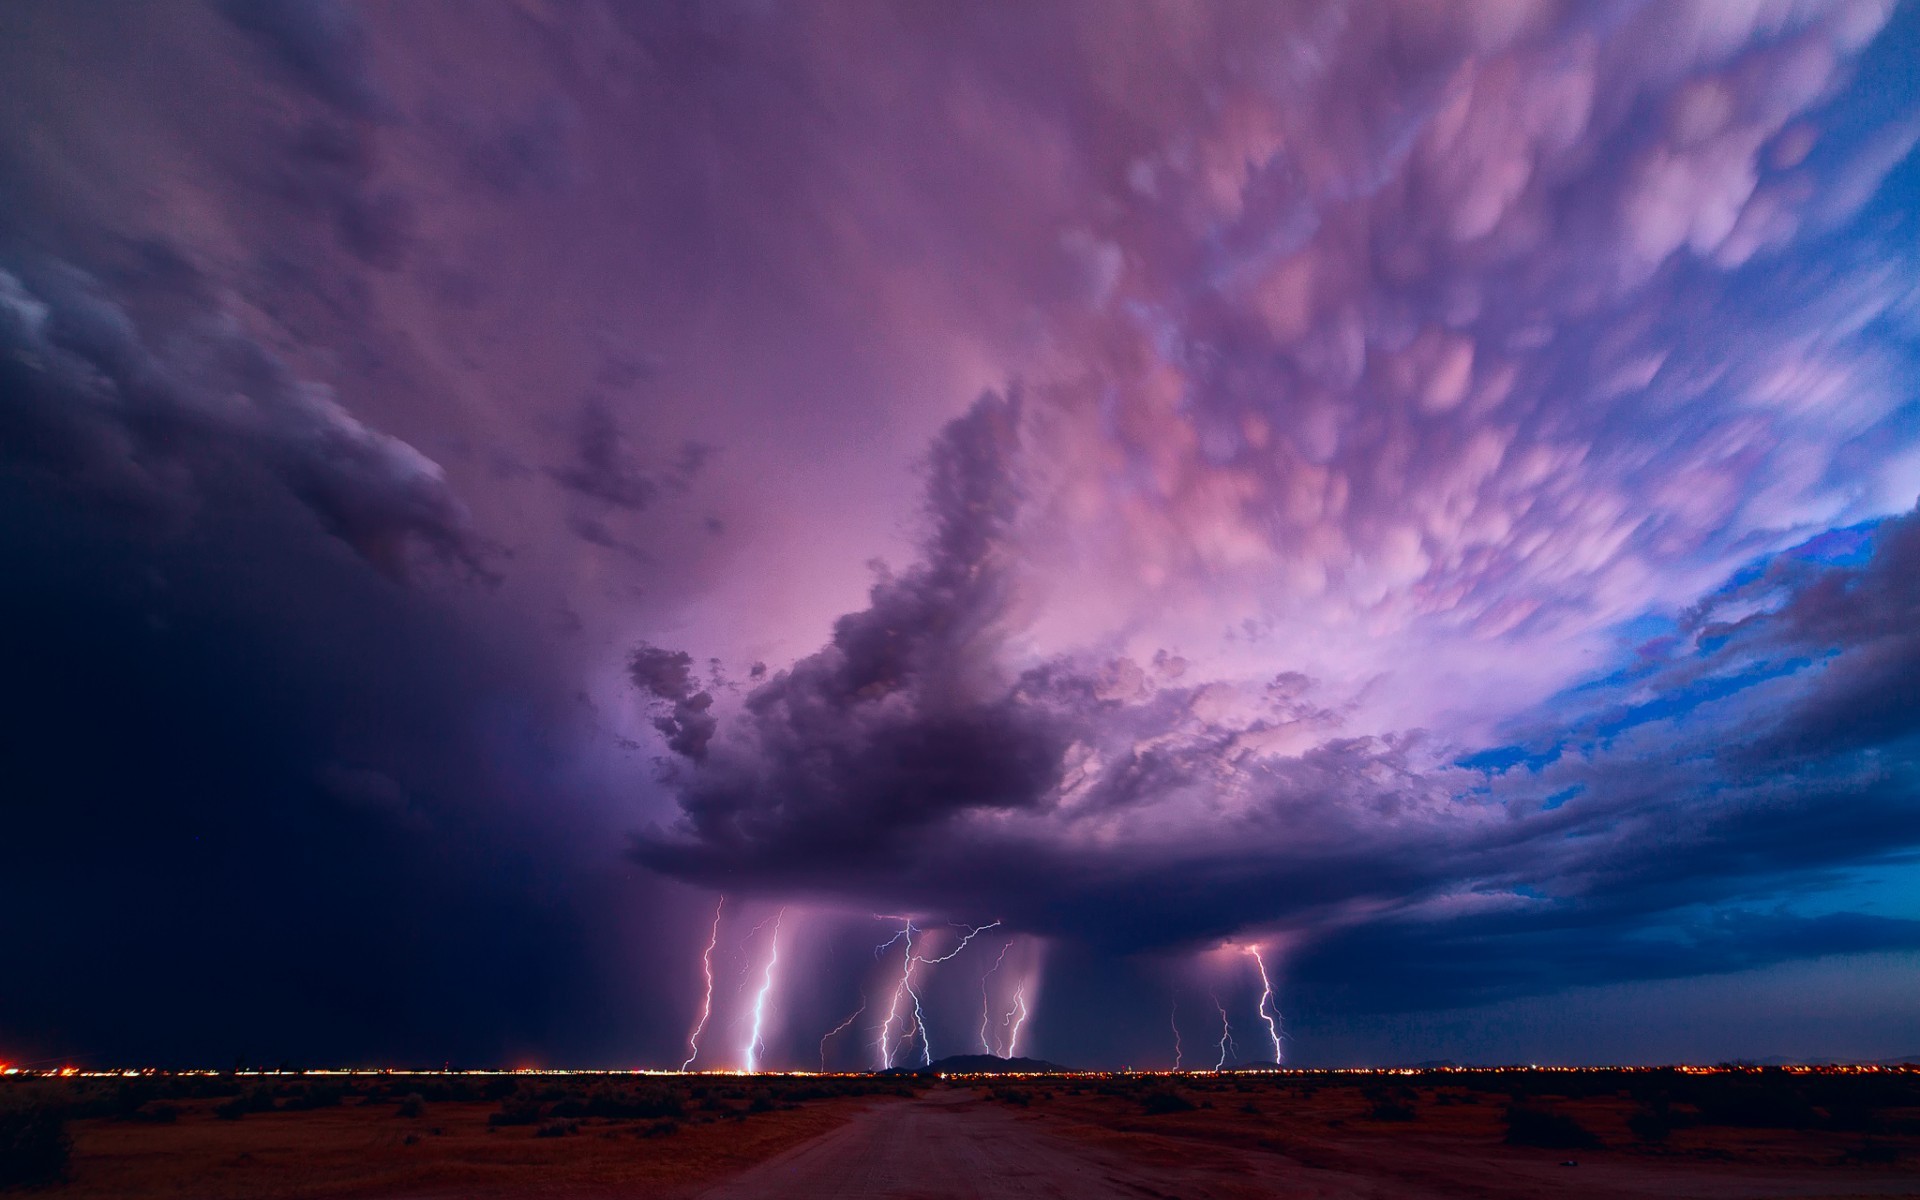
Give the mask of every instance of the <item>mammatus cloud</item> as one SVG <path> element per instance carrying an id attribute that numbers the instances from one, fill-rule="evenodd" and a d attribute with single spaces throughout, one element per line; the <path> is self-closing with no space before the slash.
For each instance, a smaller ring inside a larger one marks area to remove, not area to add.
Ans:
<path id="1" fill-rule="evenodd" d="M 1849 85 L 1892 10 L 1872 3 L 1821 7 L 1626 6 L 1615 17 L 1537 5 L 1436 17 L 1404 7 L 1302 9 L 1256 21 L 1216 8 L 1174 22 L 1185 65 L 1212 90 L 1101 91 L 1149 52 L 1109 41 L 1069 89 L 1120 136 L 1078 164 L 1108 199 L 1059 239 L 1086 287 L 1050 314 L 1052 341 L 987 477 L 1008 480 L 1004 506 L 955 499 L 935 469 L 924 558 L 835 625 L 833 641 L 724 711 L 704 762 L 674 776 L 684 820 L 641 839 L 640 859 L 693 879 L 1004 914 L 1033 930 L 1130 950 L 1283 935 L 1328 980 L 1378 946 L 1455 999 L 1576 981 L 1724 970 L 1831 947 L 1911 947 L 1910 920 L 1741 908 L 1762 894 L 1786 904 L 1913 853 L 1906 639 L 1874 623 L 1914 516 L 1888 518 L 1864 567 L 1822 559 L 1821 531 L 1904 513 L 1914 502 L 1912 398 L 1900 375 L 1919 326 L 1895 216 L 1861 217 L 1913 138 L 1907 117 L 1859 117 Z M 967 441 L 979 407 L 936 442 L 936 465 Z M 1651 623 L 1667 633 L 1636 647 L 1623 631 Z M 1241 56 L 1288 70 L 1237 71 Z"/>

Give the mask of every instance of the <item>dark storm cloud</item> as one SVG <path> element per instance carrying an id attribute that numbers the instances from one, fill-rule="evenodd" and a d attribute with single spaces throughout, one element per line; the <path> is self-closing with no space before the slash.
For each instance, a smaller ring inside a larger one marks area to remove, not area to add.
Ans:
<path id="1" fill-rule="evenodd" d="M 1011 408 L 985 404 L 942 436 L 928 490 L 932 529 L 923 563 L 874 587 L 871 608 L 840 619 L 831 645 L 753 690 L 704 763 L 671 773 L 686 817 L 679 828 L 642 839 L 641 861 L 703 882 L 1003 916 L 1018 927 L 1126 951 L 1276 935 L 1299 942 L 1303 987 L 1339 987 L 1366 1008 L 1455 1004 L 1589 983 L 1737 971 L 1798 957 L 1915 948 L 1920 923 L 1858 915 L 1751 914 L 1740 906 L 1754 896 L 1813 896 L 1866 867 L 1920 857 L 1910 678 L 1900 667 L 1917 654 L 1920 514 L 1883 522 L 1865 563 L 1840 566 L 1783 553 L 1752 581 L 1703 601 L 1688 620 L 1686 649 L 1638 686 L 1683 696 L 1688 680 L 1731 675 L 1739 682 L 1658 717 L 1643 716 L 1532 767 L 1490 772 L 1454 766 L 1431 736 L 1328 738 L 1300 753 L 1263 752 L 1269 734 L 1336 719 L 1310 701 L 1311 681 L 1282 676 L 1257 719 L 1210 716 L 1209 685 L 1181 685 L 1177 662 L 1090 671 L 1059 660 L 1003 681 L 991 671 L 1010 588 L 997 551 L 1018 504 L 1016 457 Z M 1713 613 L 1764 594 L 1769 606 L 1729 625 Z M 1785 674 L 1747 671 L 1752 659 L 1797 653 Z M 678 675 L 660 680 L 656 695 L 685 694 Z M 655 650 L 650 679 L 673 658 Z M 1782 679 L 1794 690 L 1762 700 Z"/>
<path id="2" fill-rule="evenodd" d="M 573 442 L 574 458 L 566 464 L 550 468 L 549 475 L 562 486 L 586 498 L 616 508 L 638 512 L 656 501 L 660 491 L 659 481 L 637 463 L 628 439 L 608 406 L 596 400 L 583 404 L 578 414 Z"/>
<path id="3" fill-rule="evenodd" d="M 929 533 L 923 560 L 903 575 L 884 577 L 872 587 L 870 608 L 837 621 L 830 645 L 753 689 L 745 701 L 740 739 L 712 747 L 708 760 L 685 776 L 682 802 L 691 839 L 647 838 L 638 850 L 643 861 L 702 877 L 758 867 L 776 875 L 868 869 L 917 840 L 938 837 L 952 818 L 965 813 L 1023 811 L 1039 805 L 1058 779 L 1065 742 L 1049 720 L 993 675 L 997 620 L 1007 599 L 998 541 L 1018 510 L 1020 494 L 1016 475 L 1019 402 L 988 395 L 944 431 L 933 447 L 928 468 Z M 660 697 L 682 702 L 686 657 L 649 649 L 635 659 L 635 680 Z M 712 720 L 702 708 L 699 747 L 707 750 Z"/>
<path id="4" fill-rule="evenodd" d="M 336 0 L 219 0 L 219 9 L 233 25 L 260 43 L 298 83 L 327 103 L 356 116 L 373 116 L 382 110 L 385 103 L 368 69 L 368 36 L 356 13 Z"/>
<path id="5" fill-rule="evenodd" d="M 698 763 L 706 760 L 708 746 L 717 727 L 717 721 L 711 712 L 713 695 L 697 685 L 692 674 L 692 660 L 689 654 L 642 645 L 629 658 L 629 675 L 636 687 L 655 700 L 666 703 L 668 710 L 654 720 L 655 727 L 665 738 L 669 749 Z"/>
<path id="6" fill-rule="evenodd" d="M 244 334 L 229 317 L 196 313 L 158 350 L 94 279 L 58 262 L 17 274 L 0 271 L 0 414 L 7 428 L 0 449 L 10 467 L 50 477 L 67 487 L 118 502 L 185 511 L 209 489 L 277 485 L 299 499 L 323 527 L 390 574 L 403 574 L 416 548 L 484 575 L 486 554 L 438 466 L 411 447 L 358 422 L 322 385 L 295 378 L 277 357 Z"/>

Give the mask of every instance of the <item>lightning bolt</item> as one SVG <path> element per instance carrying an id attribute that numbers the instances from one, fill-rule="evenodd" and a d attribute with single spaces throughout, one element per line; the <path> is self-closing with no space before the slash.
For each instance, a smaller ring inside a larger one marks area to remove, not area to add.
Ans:
<path id="1" fill-rule="evenodd" d="M 822 1074 L 826 1072 L 826 1043 L 833 1037 L 849 1028 L 859 1016 L 863 1014 L 868 1002 L 863 992 L 860 1006 L 856 1011 L 822 1037 L 820 1044 L 820 1058 Z"/>
<path id="2" fill-rule="evenodd" d="M 1273 1046 L 1275 1064 L 1279 1065 L 1282 1055 L 1281 1038 L 1277 1022 L 1277 1008 L 1273 1003 L 1273 991 L 1259 946 L 1254 945 L 1247 947 L 1258 967 L 1263 989 L 1257 1012 L 1266 1023 Z"/>
<path id="3" fill-rule="evenodd" d="M 983 1014 L 980 1029 L 980 1039 L 984 1054 L 993 1055 L 993 1049 L 989 1041 L 988 1031 L 990 1000 L 988 989 L 988 981 L 1000 966 L 1014 942 L 1008 941 L 994 963 L 982 977 Z"/>
<path id="4" fill-rule="evenodd" d="M 1175 1062 L 1173 1068 L 1176 1072 L 1181 1070 L 1183 1053 L 1180 1029 L 1177 1023 L 1177 993 L 1173 999 L 1170 1020 L 1175 1046 Z"/>
<path id="5" fill-rule="evenodd" d="M 688 1039 L 689 1055 L 682 1065 L 681 1072 L 689 1070 L 698 1053 L 697 1040 L 711 1014 L 713 990 L 713 975 L 711 965 L 711 956 L 717 944 L 718 930 L 725 899 L 723 895 L 717 905 L 709 943 L 702 955 L 702 962 L 705 990 L 701 1014 Z"/>
<path id="6" fill-rule="evenodd" d="M 882 1070 L 890 1069 L 894 1066 L 893 1025 L 898 1016 L 903 993 L 911 994 L 911 977 L 915 956 L 912 948 L 915 929 L 911 918 L 889 918 L 903 920 L 903 928 L 886 942 L 874 948 L 876 958 L 890 948 L 904 939 L 903 974 L 892 995 L 887 1016 L 880 1030 L 878 1046 L 881 1052 Z M 918 1013 L 918 1000 L 916 995 L 915 1009 Z M 903 1032 L 902 1041 L 908 1035 Z"/>
<path id="7" fill-rule="evenodd" d="M 954 926 L 969 930 L 955 947 L 945 955 L 930 957 L 914 954 L 913 937 L 916 929 L 911 918 L 877 913 L 876 919 L 900 920 L 903 924 L 900 931 L 875 949 L 876 957 L 904 940 L 902 959 L 903 967 L 900 983 L 896 986 L 887 1017 L 880 1030 L 879 1045 L 884 1069 L 892 1069 L 894 1052 L 892 1029 L 894 1021 L 899 1018 L 902 996 L 910 998 L 913 1016 L 911 1027 L 902 1030 L 900 1042 L 918 1036 L 924 1065 L 931 1065 L 932 1058 L 921 999 L 912 981 L 915 964 L 924 963 L 930 965 L 948 961 L 960 953 L 980 934 L 1001 924 L 999 919 L 981 927 Z"/>
<path id="8" fill-rule="evenodd" d="M 1028 1011 L 1024 998 L 1024 984 L 1015 990 L 1015 1011 L 1010 1011 L 1008 1019 L 1011 1024 L 1011 1031 L 1008 1040 L 1006 1058 L 1010 1059 L 1017 1058 L 1017 1046 L 1021 1028 L 1028 1016 Z"/>
<path id="9" fill-rule="evenodd" d="M 934 958 L 915 956 L 914 961 L 932 964 L 948 961 L 963 951 L 971 941 L 981 933 L 1000 926 L 1001 922 L 997 920 L 986 925 L 972 928 L 961 939 L 957 946 L 945 955 Z M 954 926 L 958 928 L 969 928 L 965 926 Z"/>
<path id="10" fill-rule="evenodd" d="M 785 913 L 783 907 L 772 921 L 773 928 L 762 984 L 756 996 L 751 1037 L 746 1047 L 746 1070 L 748 1074 L 758 1073 L 758 1056 L 763 1048 L 762 1032 L 766 1002 L 772 990 L 778 958 L 778 939 L 781 919 Z"/>
<path id="11" fill-rule="evenodd" d="M 1214 1069 L 1218 1071 L 1224 1069 L 1232 1042 L 1229 1019 L 1226 1009 L 1220 1003 L 1217 995 L 1210 994 L 1222 1020 L 1222 1034 L 1219 1044 L 1219 1058 Z"/>

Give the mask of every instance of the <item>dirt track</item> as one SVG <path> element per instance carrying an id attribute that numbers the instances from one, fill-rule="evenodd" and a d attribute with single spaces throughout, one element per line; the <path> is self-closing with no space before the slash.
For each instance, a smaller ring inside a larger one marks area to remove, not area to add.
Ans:
<path id="1" fill-rule="evenodd" d="M 1069 1141 L 1004 1107 L 978 1100 L 972 1090 L 936 1090 L 916 1100 L 893 1102 L 872 1109 L 842 1127 L 755 1168 L 704 1195 L 707 1200 L 748 1200 L 765 1196 L 803 1200 L 834 1197 L 1013 1198 L 1109 1195 L 1144 1196 L 1238 1196 L 1255 1194 L 1243 1186 L 1223 1191 L 1197 1190 L 1157 1171 Z"/>
<path id="2" fill-rule="evenodd" d="M 1094 1140 L 1037 1112 L 1023 1112 L 982 1099 L 971 1089 L 942 1088 L 914 1100 L 888 1102 L 701 1195 L 706 1200 L 757 1200 L 761 1198 L 902 1198 L 944 1200 L 963 1198 L 1178 1197 L 1182 1200 L 1239 1200 L 1250 1197 L 1413 1199 L 1448 1197 L 1669 1197 L 1734 1198 L 1920 1195 L 1920 1181 L 1910 1176 L 1842 1177 L 1821 1170 L 1758 1170 L 1694 1165 L 1590 1161 L 1577 1167 L 1562 1167 L 1556 1154 L 1491 1147 L 1471 1153 L 1437 1155 L 1411 1147 L 1315 1167 L 1281 1153 L 1211 1146 L 1152 1137 Z"/>

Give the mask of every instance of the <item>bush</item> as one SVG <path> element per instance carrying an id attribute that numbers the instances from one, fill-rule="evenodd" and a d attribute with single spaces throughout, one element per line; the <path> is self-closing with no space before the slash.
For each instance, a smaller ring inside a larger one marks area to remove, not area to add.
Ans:
<path id="1" fill-rule="evenodd" d="M 516 1126 L 536 1124 L 544 1115 L 538 1101 L 524 1095 L 515 1095 L 504 1099 L 499 1111 L 489 1116 L 488 1122 L 490 1126 Z"/>
<path id="2" fill-rule="evenodd" d="M 397 1115 L 406 1118 L 419 1118 L 425 1116 L 426 1102 L 424 1097 L 418 1093 L 412 1093 L 402 1099 L 397 1110 Z"/>
<path id="3" fill-rule="evenodd" d="M 1393 1100 L 1383 1099 L 1373 1104 L 1367 1115 L 1371 1120 L 1386 1122 L 1410 1122 L 1416 1119 L 1415 1110 L 1409 1105 Z"/>
<path id="4" fill-rule="evenodd" d="M 1557 1149 L 1581 1149 L 1597 1147 L 1600 1143 L 1594 1135 L 1570 1116 L 1549 1110 L 1518 1106 L 1513 1106 L 1507 1112 L 1508 1130 L 1505 1139 L 1506 1144 Z"/>
<path id="5" fill-rule="evenodd" d="M 539 1127 L 534 1136 L 541 1138 L 563 1137 L 575 1133 L 578 1127 L 578 1122 L 570 1120 L 559 1120 L 550 1122 Z"/>
<path id="6" fill-rule="evenodd" d="M 751 1114 L 760 1114 L 774 1111 L 776 1106 L 771 1097 L 764 1092 L 755 1096 L 747 1107 L 747 1112 Z"/>
<path id="7" fill-rule="evenodd" d="M 71 1141 L 64 1118 L 44 1107 L 0 1114 L 0 1187 L 52 1183 L 64 1178 L 71 1153 Z"/>
<path id="8" fill-rule="evenodd" d="M 1143 1111 L 1150 1115 L 1161 1115 L 1192 1111 L 1196 1108 L 1195 1104 L 1184 1096 L 1170 1089 L 1162 1089 L 1145 1093 L 1139 1098 Z"/>

